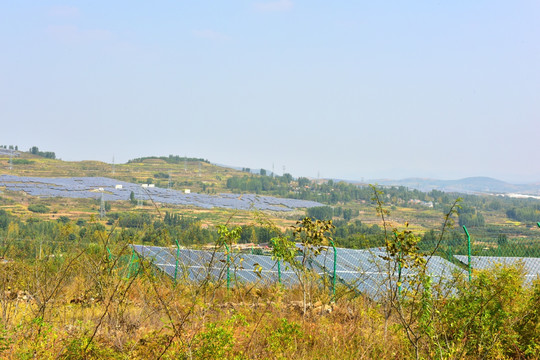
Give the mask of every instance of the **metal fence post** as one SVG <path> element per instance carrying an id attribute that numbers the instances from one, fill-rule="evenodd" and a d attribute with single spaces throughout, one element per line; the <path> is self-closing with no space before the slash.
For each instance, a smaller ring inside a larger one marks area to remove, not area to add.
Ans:
<path id="1" fill-rule="evenodd" d="M 226 243 L 224 243 L 227 253 L 227 291 L 229 291 L 230 285 L 230 259 L 229 248 Z"/>
<path id="2" fill-rule="evenodd" d="M 403 256 L 401 247 L 401 243 L 402 242 L 398 241 L 398 245 L 400 250 L 398 260 L 398 295 L 401 295 L 402 288 L 401 281 L 402 271 L 402 267 L 401 263 Z M 399 240 L 397 233 L 394 232 L 394 234 L 396 238 L 396 240 Z"/>
<path id="3" fill-rule="evenodd" d="M 278 281 L 280 285 L 282 284 L 281 273 L 280 259 L 278 258 L 277 259 L 278 278 Z M 273 238 L 270 240 L 272 244 L 274 249 L 275 249 L 276 245 L 275 238 Z"/>
<path id="4" fill-rule="evenodd" d="M 176 285 L 177 278 L 178 262 L 178 261 L 180 253 L 180 249 L 179 244 L 177 239 L 175 239 L 175 241 L 177 248 L 176 256 L 175 269 L 174 280 Z"/>
<path id="5" fill-rule="evenodd" d="M 280 285 L 282 284 L 281 275 L 281 270 L 280 261 L 278 258 L 277 262 L 278 274 L 278 281 Z"/>
<path id="6" fill-rule="evenodd" d="M 332 287 L 332 293 L 334 299 L 335 297 L 335 293 L 336 275 L 337 257 L 337 251 L 334 243 L 331 239 L 330 242 L 333 248 L 334 252 L 333 270 Z"/>
<path id="7" fill-rule="evenodd" d="M 463 225 L 463 228 L 465 232 L 467 237 L 468 247 L 468 265 L 469 279 L 469 283 L 471 280 L 471 272 L 472 274 L 471 265 L 471 242 L 470 235 L 465 225 Z"/>

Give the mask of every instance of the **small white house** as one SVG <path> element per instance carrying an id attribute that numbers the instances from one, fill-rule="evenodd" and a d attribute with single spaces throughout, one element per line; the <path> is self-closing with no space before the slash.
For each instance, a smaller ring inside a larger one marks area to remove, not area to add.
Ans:
<path id="1" fill-rule="evenodd" d="M 115 185 L 115 189 L 122 189 L 123 187 L 124 186 L 120 184 L 116 184 L 118 185 Z"/>
<path id="2" fill-rule="evenodd" d="M 141 187 L 144 188 L 148 188 L 148 184 L 142 184 Z"/>
<path id="3" fill-rule="evenodd" d="M 190 194 L 190 189 L 184 189 L 184 193 L 186 194 Z"/>
<path id="4" fill-rule="evenodd" d="M 149 189 L 150 188 L 154 188 L 155 186 L 155 184 L 148 184 Z"/>

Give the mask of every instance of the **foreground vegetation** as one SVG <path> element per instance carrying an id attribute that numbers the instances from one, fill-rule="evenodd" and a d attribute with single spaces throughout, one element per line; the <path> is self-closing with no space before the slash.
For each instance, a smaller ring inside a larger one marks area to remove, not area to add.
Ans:
<path id="1" fill-rule="evenodd" d="M 202 282 L 175 281 L 135 255 L 128 244 L 142 241 L 142 236 L 160 237 L 159 242 L 171 241 L 167 230 L 150 235 L 142 230 L 105 231 L 103 226 L 88 224 L 87 231 L 93 233 L 84 241 L 70 240 L 61 233 L 52 241 L 17 242 L 6 239 L 2 244 L 4 260 L 0 265 L 0 357 L 8 359 L 196 359 L 224 358 L 233 359 L 277 359 L 294 358 L 363 359 L 428 358 L 447 359 L 470 358 L 537 358 L 540 354 L 540 282 L 525 284 L 523 269 L 501 267 L 475 273 L 471 282 L 461 274 L 455 274 L 450 290 L 442 284 L 436 284 L 423 269 L 427 259 L 417 246 L 420 238 L 405 229 L 386 239 L 387 255 L 391 261 L 417 269 L 419 275 L 409 280 L 410 288 L 398 292 L 399 283 L 393 283 L 384 297 L 375 301 L 339 285 L 335 296 L 309 271 L 299 272 L 301 282 L 295 288 L 285 288 L 275 284 L 235 284 L 228 292 L 223 279 L 208 278 Z M 315 223 L 307 218 L 294 229 L 292 240 L 281 236 L 282 241 L 302 241 L 314 251 L 331 236 L 331 223 Z M 216 244 L 238 240 L 240 231 L 221 226 Z M 287 257 L 277 247 L 274 254 L 287 261 Z"/>
<path id="2" fill-rule="evenodd" d="M 278 214 L 217 209 L 207 210 L 149 204 L 140 207 L 127 200 L 107 204 L 107 217 L 97 220 L 100 203 L 90 199 L 38 199 L 4 191 L 0 196 L 0 359 L 201 359 L 218 358 L 241 359 L 368 359 L 423 358 L 427 359 L 492 358 L 540 358 L 540 281 L 527 279 L 521 267 L 474 271 L 471 281 L 459 272 L 447 283 L 439 283 L 425 271 L 431 255 L 440 255 L 453 262 L 453 253 L 467 254 L 466 241 L 458 225 L 466 225 L 473 236 L 472 253 L 477 255 L 518 256 L 540 256 L 536 219 L 540 213 L 540 201 L 467 195 L 457 202 L 457 195 L 433 191 L 428 194 L 397 187 L 384 189 L 384 193 L 372 188 L 328 181 L 321 182 L 263 173 L 257 175 L 213 166 L 205 160 L 173 157 L 144 157 L 116 167 L 114 175 L 110 165 L 97 162 L 66 163 L 41 153 L 37 150 L 12 161 L 12 174 L 31 176 L 107 176 L 140 183 L 156 182 L 160 186 L 178 188 L 191 187 L 197 191 L 247 191 L 321 201 L 325 206 L 302 212 Z M 225 251 L 225 244 L 243 243 L 272 244 L 272 255 L 297 272 L 298 286 L 289 289 L 275 284 L 234 284 L 228 292 L 224 277 L 194 283 L 170 278 L 136 255 L 129 244 L 170 246 L 176 243 L 194 248 L 213 244 L 216 251 Z M 372 299 L 338 283 L 334 295 L 328 282 L 307 270 L 308 258 L 332 241 L 343 248 L 383 248 L 393 271 L 404 268 L 414 269 L 413 278 L 390 278 L 381 298 Z M 295 242 L 302 242 L 307 250 L 298 261 Z"/>

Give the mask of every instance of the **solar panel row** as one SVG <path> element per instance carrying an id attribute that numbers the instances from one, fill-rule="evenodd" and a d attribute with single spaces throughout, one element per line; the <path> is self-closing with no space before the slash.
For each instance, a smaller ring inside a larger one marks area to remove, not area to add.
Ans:
<path id="1" fill-rule="evenodd" d="M 358 250 L 338 248 L 335 269 L 336 281 L 357 292 L 363 293 L 375 299 L 383 296 L 391 285 L 395 285 L 398 280 L 398 271 L 392 263 L 382 258 L 383 253 L 381 249 Z M 225 281 L 227 272 L 227 255 L 220 251 L 209 251 L 168 248 L 151 246 L 133 245 L 134 250 L 143 258 L 147 259 L 171 277 L 188 281 L 199 282 L 209 278 L 215 281 Z M 229 261 L 229 273 L 234 282 L 247 283 L 263 283 L 267 284 L 279 282 L 278 263 L 269 256 L 238 253 L 231 253 Z M 433 256 L 428 264 L 427 271 L 432 278 L 434 283 L 442 283 L 450 279 L 453 272 L 461 271 L 458 267 L 442 258 Z M 307 265 L 312 270 L 323 278 L 332 279 L 334 275 L 334 264 L 333 249 L 325 248 L 322 253 L 314 257 Z M 298 283 L 298 278 L 295 272 L 281 264 L 281 282 L 286 285 L 292 285 Z M 409 279 L 416 274 L 414 270 L 402 268 L 400 280 L 406 288 Z M 296 258 L 301 262 L 301 257 Z"/>
<path id="2" fill-rule="evenodd" d="M 103 196 L 105 201 L 128 200 L 131 192 L 145 200 L 152 199 L 157 202 L 181 205 L 190 205 L 205 208 L 217 207 L 248 210 L 255 208 L 260 210 L 289 211 L 298 208 L 306 208 L 323 205 L 313 201 L 272 197 L 252 194 L 245 194 L 241 196 L 237 194 L 221 194 L 213 195 L 194 193 L 187 194 L 180 191 L 155 187 L 142 189 L 140 185 L 102 177 L 47 178 L 31 177 L 21 177 L 10 175 L 0 175 L 0 185 L 11 191 L 23 191 L 32 196 L 49 197 L 92 198 L 97 198 L 101 197 L 100 187 L 104 191 Z M 118 187 L 115 185 L 123 185 Z"/>
<path id="3" fill-rule="evenodd" d="M 523 267 L 523 269 L 526 281 L 531 281 L 540 276 L 540 258 L 520 257 L 502 257 L 480 256 L 471 256 L 471 267 L 474 269 L 482 269 L 482 270 L 491 268 L 496 265 L 514 266 L 519 265 Z M 464 265 L 468 265 L 468 256 L 464 255 L 454 255 L 454 257 Z"/>

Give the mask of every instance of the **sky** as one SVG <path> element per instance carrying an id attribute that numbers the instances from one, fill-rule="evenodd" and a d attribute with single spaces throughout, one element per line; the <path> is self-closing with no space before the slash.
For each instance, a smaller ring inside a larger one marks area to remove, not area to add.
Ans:
<path id="1" fill-rule="evenodd" d="M 540 182 L 540 1 L 469 1 L 349 1 L 287 0 L 265 1 L 127 1 L 79 0 L 75 1 L 19 0 L 0 3 L 0 144 L 17 145 L 24 151 L 34 145 L 64 160 L 97 160 L 120 163 L 136 157 L 176 155 L 203 158 L 215 163 L 285 172 L 300 176 L 356 180 L 367 179 L 419 177 L 456 179 L 473 176 L 488 176 L 515 183 Z"/>

